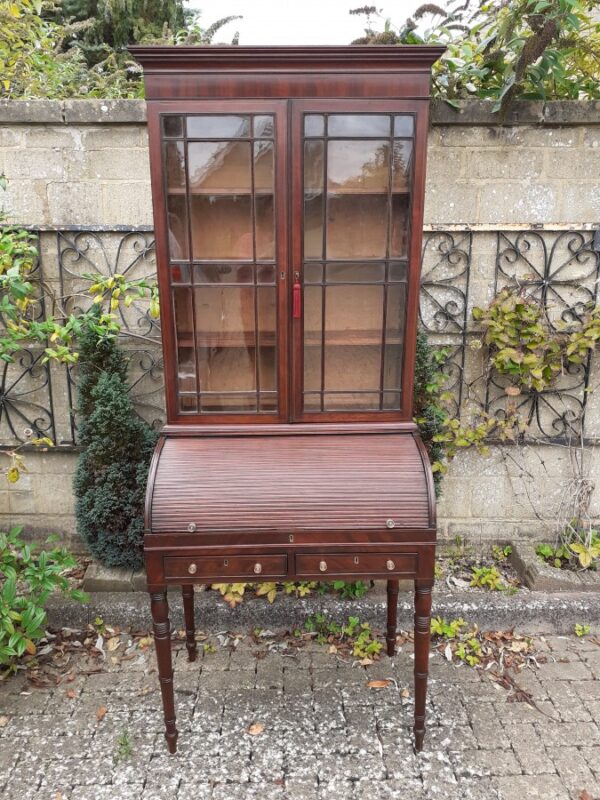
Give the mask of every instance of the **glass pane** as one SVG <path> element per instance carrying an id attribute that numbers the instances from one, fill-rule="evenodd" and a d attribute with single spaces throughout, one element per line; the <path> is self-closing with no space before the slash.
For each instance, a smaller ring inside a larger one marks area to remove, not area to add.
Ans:
<path id="1" fill-rule="evenodd" d="M 188 145 L 188 167 L 191 192 L 200 192 L 229 194 L 246 193 L 250 192 L 251 182 L 250 157 L 250 142 L 193 142 Z"/>
<path id="2" fill-rule="evenodd" d="M 324 402 L 324 407 L 326 411 L 341 410 L 357 411 L 362 410 L 379 410 L 379 393 L 372 394 L 355 392 L 353 393 L 325 393 Z"/>
<path id="3" fill-rule="evenodd" d="M 265 412 L 273 412 L 277 410 L 277 396 L 276 392 L 261 392 L 259 395 L 259 410 Z"/>
<path id="4" fill-rule="evenodd" d="M 399 115 L 394 117 L 394 137 L 412 137 L 414 129 L 414 119 L 412 115 Z"/>
<path id="5" fill-rule="evenodd" d="M 258 332 L 259 358 L 258 370 L 259 374 L 259 390 L 276 390 L 276 329 L 277 309 L 276 305 L 277 295 L 274 287 L 262 287 L 257 289 Z"/>
<path id="6" fill-rule="evenodd" d="M 212 284 L 216 283 L 233 284 L 252 284 L 254 281 L 254 274 L 252 265 L 237 266 L 227 265 L 193 265 L 194 284 L 200 284 L 207 283 Z"/>
<path id="7" fill-rule="evenodd" d="M 171 260 L 184 260 L 189 259 L 187 214 L 187 207 L 186 196 L 182 194 L 167 196 L 167 216 L 169 253 Z"/>
<path id="8" fill-rule="evenodd" d="M 407 262 L 391 262 L 389 266 L 389 280 L 393 282 L 403 281 L 407 280 Z"/>
<path id="9" fill-rule="evenodd" d="M 193 322 L 191 289 L 177 288 L 173 290 L 174 314 L 177 344 L 177 369 L 178 389 L 182 392 L 191 392 L 195 393 L 197 389 L 195 351 L 193 345 Z"/>
<path id="10" fill-rule="evenodd" d="M 321 141 L 306 141 L 304 147 L 304 188 L 305 194 L 313 194 L 322 192 L 324 183 L 323 175 L 324 159 L 324 143 Z"/>
<path id="11" fill-rule="evenodd" d="M 179 409 L 181 413 L 197 413 L 198 407 L 198 400 L 196 394 L 190 395 L 183 395 L 179 394 Z"/>
<path id="12" fill-rule="evenodd" d="M 323 258 L 323 194 L 316 194 L 318 195 L 305 196 L 304 211 L 304 258 Z"/>
<path id="13" fill-rule="evenodd" d="M 328 191 L 343 192 L 387 192 L 389 185 L 389 142 L 383 141 L 340 140 L 342 141 L 328 141 L 327 182 Z"/>
<path id="14" fill-rule="evenodd" d="M 304 283 L 321 283 L 323 279 L 323 266 L 320 264 L 306 264 L 304 268 Z"/>
<path id="15" fill-rule="evenodd" d="M 171 266 L 171 284 L 190 284 L 190 267 L 187 265 L 181 265 L 177 264 Z"/>
<path id="16" fill-rule="evenodd" d="M 383 286 L 340 286 L 327 286 L 326 293 L 325 338 L 325 390 L 334 390 L 379 390 L 381 373 L 381 342 L 383 326 Z"/>
<path id="17" fill-rule="evenodd" d="M 409 222 L 409 195 L 392 195 L 392 231 L 390 247 L 390 255 L 396 257 L 406 257 L 407 253 Z"/>
<path id="18" fill-rule="evenodd" d="M 272 193 L 274 180 L 273 153 L 273 142 L 270 141 L 254 142 L 254 188 L 256 193 Z"/>
<path id="19" fill-rule="evenodd" d="M 179 190 L 185 192 L 185 155 L 183 142 L 170 142 L 165 144 L 166 178 L 167 188 L 169 192 Z"/>
<path id="20" fill-rule="evenodd" d="M 331 195 L 328 200 L 327 235 L 327 258 L 383 258 L 386 254 L 388 195 L 374 195 Z"/>
<path id="21" fill-rule="evenodd" d="M 321 390 L 321 363 L 322 351 L 321 347 L 322 327 L 322 287 L 308 287 L 304 288 L 304 386 L 305 390 Z"/>
<path id="22" fill-rule="evenodd" d="M 383 392 L 383 410 L 399 410 L 401 406 L 401 396 L 399 392 Z"/>
<path id="23" fill-rule="evenodd" d="M 259 259 L 273 259 L 275 256 L 275 235 L 273 195 L 255 196 L 256 241 L 256 257 Z"/>
<path id="24" fill-rule="evenodd" d="M 193 195 L 191 199 L 192 215 L 192 227 L 193 257 L 198 260 L 207 259 L 251 259 L 253 255 L 252 240 L 251 201 L 250 195 L 241 196 Z"/>
<path id="25" fill-rule="evenodd" d="M 183 137 L 183 128 L 182 119 L 180 116 L 168 115 L 164 115 L 162 121 L 163 135 L 167 137 Z"/>
<path id="26" fill-rule="evenodd" d="M 257 412 L 257 398 L 255 393 L 240 393 L 236 394 L 216 393 L 214 394 L 205 394 L 200 396 L 201 404 L 201 411 L 204 413 L 234 413 Z"/>
<path id="27" fill-rule="evenodd" d="M 272 115 L 258 115 L 254 117 L 254 136 L 257 138 L 266 138 L 274 136 L 274 119 Z"/>
<path id="28" fill-rule="evenodd" d="M 353 264 L 327 264 L 327 281 L 340 283 L 371 283 L 379 281 L 383 282 L 385 278 L 385 268 L 383 264 L 369 264 L 365 265 Z"/>
<path id="29" fill-rule="evenodd" d="M 305 136 L 309 137 L 314 136 L 323 136 L 325 128 L 323 115 L 305 115 L 304 130 Z"/>
<path id="30" fill-rule="evenodd" d="M 303 405 L 304 411 L 308 412 L 315 411 L 321 411 L 321 395 L 316 393 L 305 393 L 303 399 Z"/>
<path id="31" fill-rule="evenodd" d="M 401 374 L 406 304 L 406 284 L 395 284 L 388 287 L 387 296 L 386 327 L 386 340 L 384 358 L 383 388 L 387 390 L 394 390 L 399 391 L 401 387 Z"/>
<path id="32" fill-rule="evenodd" d="M 219 115 L 195 115 L 186 117 L 187 131 L 187 137 L 192 138 L 237 138 L 250 136 L 250 124 L 249 117 L 245 116 Z"/>
<path id="33" fill-rule="evenodd" d="M 257 283 L 262 284 L 276 284 L 275 275 L 275 267 L 268 265 L 258 265 L 256 269 L 257 269 Z"/>
<path id="34" fill-rule="evenodd" d="M 394 142 L 393 157 L 393 176 L 392 187 L 394 192 L 406 192 L 410 191 L 410 185 L 413 145 L 412 141 L 404 140 L 406 141 L 398 141 Z"/>
<path id="35" fill-rule="evenodd" d="M 226 392 L 256 390 L 255 344 L 256 340 L 254 287 L 205 287 L 195 289 L 196 336 L 200 376 L 200 392 Z"/>
<path id="36" fill-rule="evenodd" d="M 390 135 L 390 117 L 386 115 L 346 114 L 340 115 L 330 115 L 328 118 L 328 136 L 350 136 L 363 137 L 368 136 L 373 137 Z"/>

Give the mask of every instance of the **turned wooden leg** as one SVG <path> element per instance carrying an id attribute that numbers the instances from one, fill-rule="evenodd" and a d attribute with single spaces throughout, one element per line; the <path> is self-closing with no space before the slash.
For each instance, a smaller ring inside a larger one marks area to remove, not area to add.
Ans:
<path id="1" fill-rule="evenodd" d="M 177 748 L 177 735 L 174 696 L 173 674 L 171 648 L 170 627 L 168 612 L 168 606 L 166 588 L 162 591 L 150 591 L 152 617 L 160 685 L 162 697 L 165 726 L 165 735 L 170 753 L 175 753 Z"/>
<path id="2" fill-rule="evenodd" d="M 196 661 L 197 651 L 195 636 L 194 608 L 194 589 L 193 585 L 182 586 L 182 593 L 184 613 L 186 638 L 186 646 L 188 654 L 188 660 L 191 662 Z"/>
<path id="3" fill-rule="evenodd" d="M 414 726 L 415 748 L 417 752 L 422 750 L 425 731 L 425 718 L 427 683 L 429 664 L 430 620 L 432 597 L 432 582 L 415 581 L 414 649 L 415 653 L 414 664 L 415 696 L 415 719 Z"/>
<path id="4" fill-rule="evenodd" d="M 399 579 L 387 580 L 387 633 L 386 637 L 387 649 L 387 653 L 390 657 L 395 654 L 397 615 L 397 606 L 399 587 Z"/>

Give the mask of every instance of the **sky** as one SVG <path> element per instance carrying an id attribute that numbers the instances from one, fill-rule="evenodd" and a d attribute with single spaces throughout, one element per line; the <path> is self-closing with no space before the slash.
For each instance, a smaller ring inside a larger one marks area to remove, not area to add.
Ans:
<path id="1" fill-rule="evenodd" d="M 344 45 L 363 35 L 366 17 L 350 16 L 349 9 L 372 4 L 382 9 L 383 18 L 390 17 L 395 24 L 400 25 L 417 8 L 421 5 L 423 0 L 401 0 L 387 6 L 361 0 L 197 0 L 189 3 L 189 7 L 198 7 L 202 9 L 201 23 L 204 28 L 219 19 L 233 14 L 242 15 L 243 19 L 234 21 L 220 30 L 215 38 L 215 43 L 229 43 L 237 29 L 240 33 L 240 45 Z M 382 20 L 375 28 L 380 30 L 383 26 Z"/>

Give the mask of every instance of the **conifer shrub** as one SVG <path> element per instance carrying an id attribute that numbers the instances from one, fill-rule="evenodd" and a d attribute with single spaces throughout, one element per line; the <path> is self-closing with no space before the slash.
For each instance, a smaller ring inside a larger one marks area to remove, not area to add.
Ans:
<path id="1" fill-rule="evenodd" d="M 82 448 L 74 480 L 77 529 L 93 555 L 104 565 L 139 568 L 143 562 L 144 502 L 149 464 L 158 434 L 136 414 L 126 384 L 127 362 L 113 339 L 98 336 L 92 329 L 84 334 L 81 341 L 78 410 L 80 424 L 78 439 Z"/>

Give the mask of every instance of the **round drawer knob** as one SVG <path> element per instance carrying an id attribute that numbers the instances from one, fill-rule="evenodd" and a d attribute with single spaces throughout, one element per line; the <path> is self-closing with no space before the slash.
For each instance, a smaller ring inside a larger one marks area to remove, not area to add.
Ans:
<path id="1" fill-rule="evenodd" d="M 320 561 L 319 565 L 319 569 L 321 572 L 325 572 L 327 569 L 327 565 L 326 561 Z"/>
<path id="2" fill-rule="evenodd" d="M 396 528 L 395 527 L 396 523 L 395 522 L 393 519 L 389 519 L 387 520 L 386 521 L 386 527 L 390 529 Z"/>
<path id="3" fill-rule="evenodd" d="M 254 573 L 259 574 L 262 572 L 262 566 L 260 563 L 256 563 L 254 566 Z"/>
<path id="4" fill-rule="evenodd" d="M 192 522 L 188 524 L 187 528 L 188 532 L 192 532 L 191 533 L 195 532 L 197 528 L 196 523 Z"/>
<path id="5" fill-rule="evenodd" d="M 395 568 L 395 563 L 391 559 L 386 561 L 386 566 L 388 570 L 389 571 L 393 571 Z"/>
<path id="6" fill-rule="evenodd" d="M 188 572 L 193 575 L 194 574 L 197 572 L 197 566 L 195 563 L 191 563 L 188 568 Z"/>

